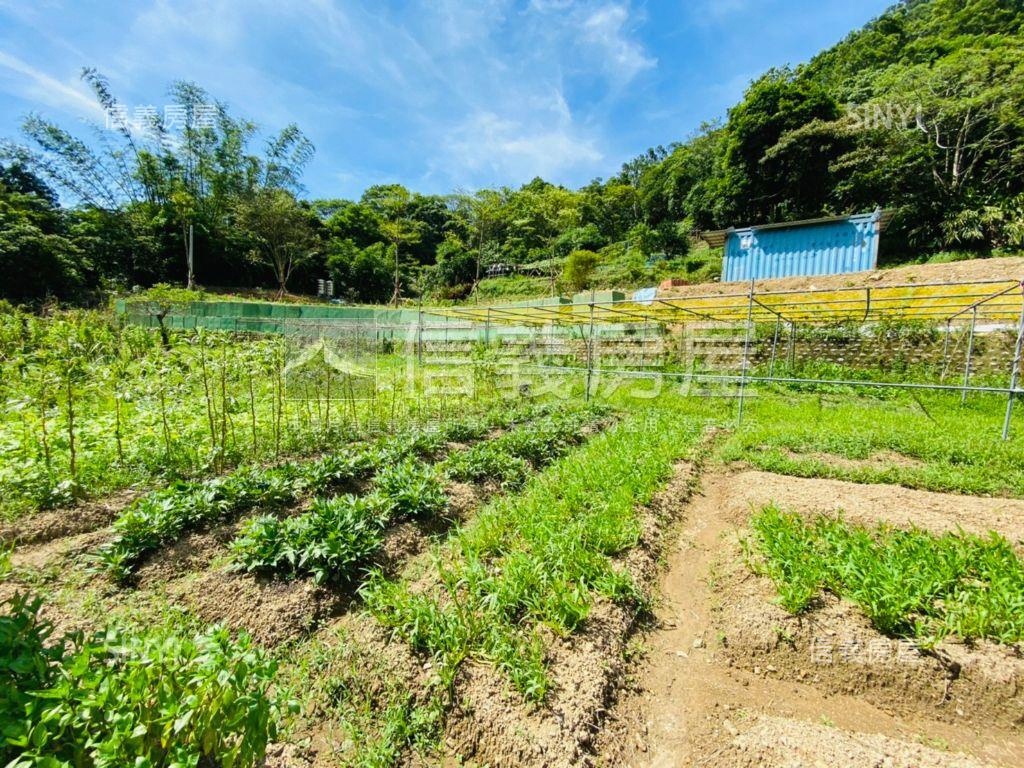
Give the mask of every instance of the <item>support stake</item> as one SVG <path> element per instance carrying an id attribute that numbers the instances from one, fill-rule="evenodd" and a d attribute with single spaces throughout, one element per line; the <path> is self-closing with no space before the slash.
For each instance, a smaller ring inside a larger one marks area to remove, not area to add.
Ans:
<path id="1" fill-rule="evenodd" d="M 977 306 L 972 310 L 972 318 L 969 333 L 968 345 L 967 349 L 963 384 L 964 388 L 961 398 L 961 405 L 965 404 L 967 395 L 967 387 L 969 386 L 972 364 L 973 351 L 977 316 Z"/>
<path id="2" fill-rule="evenodd" d="M 746 324 L 743 356 L 741 366 L 741 371 L 739 399 L 737 418 L 737 426 L 741 425 L 743 416 L 745 392 L 747 376 L 747 369 L 749 354 L 750 339 L 752 327 L 752 311 L 754 302 L 753 297 L 753 281 L 751 281 L 751 286 L 748 298 L 748 310 Z"/>
<path id="3" fill-rule="evenodd" d="M 1014 358 L 1006 410 L 1002 434 L 1003 441 L 1008 439 L 1013 406 L 1020 375 L 1022 348 L 1024 344 L 1024 282 L 1022 282 L 1022 304 L 1018 327 Z"/>

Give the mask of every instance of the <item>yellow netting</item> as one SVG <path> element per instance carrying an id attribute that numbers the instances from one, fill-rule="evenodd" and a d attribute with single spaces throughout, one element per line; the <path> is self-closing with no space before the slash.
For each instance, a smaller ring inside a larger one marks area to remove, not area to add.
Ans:
<path id="1" fill-rule="evenodd" d="M 848 321 L 918 320 L 937 323 L 970 321 L 975 315 L 979 321 L 998 322 L 1017 321 L 1022 307 L 1022 287 L 1017 280 L 951 284 L 930 284 L 781 292 L 747 293 L 660 298 L 643 302 L 630 301 L 514 306 L 462 307 L 430 310 L 435 314 L 472 321 L 505 324 L 588 324 L 592 318 L 595 323 L 626 323 L 649 322 L 676 324 L 700 322 L 744 322 L 749 315 L 755 322 L 789 321 L 807 323 L 832 323 Z"/>

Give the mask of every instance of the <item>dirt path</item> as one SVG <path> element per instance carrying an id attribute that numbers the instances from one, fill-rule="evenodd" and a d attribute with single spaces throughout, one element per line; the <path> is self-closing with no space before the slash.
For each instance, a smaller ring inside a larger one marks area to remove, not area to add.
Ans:
<path id="1" fill-rule="evenodd" d="M 644 637 L 646 660 L 629 691 L 620 698 L 597 745 L 601 765 L 665 768 L 672 766 L 820 765 L 939 766 L 1019 765 L 1024 751 L 1019 734 L 964 727 L 919 716 L 896 716 L 852 695 L 830 695 L 812 683 L 777 678 L 774 669 L 742 669 L 728 658 L 715 623 L 723 600 L 717 581 L 725 566 L 723 552 L 733 552 L 738 529 L 736 522 L 738 487 L 735 476 L 714 474 L 703 477 L 702 489 L 689 506 L 676 545 L 670 549 L 661 586 L 662 601 L 656 611 L 657 626 Z"/>
<path id="2" fill-rule="evenodd" d="M 727 481 L 729 493 L 723 495 L 720 514 L 733 523 L 744 521 L 751 511 L 769 504 L 803 514 L 840 513 L 851 522 L 869 526 L 885 523 L 902 528 L 913 526 L 938 534 L 962 530 L 982 537 L 994 530 L 1012 542 L 1024 542 L 1024 499 L 989 498 L 939 493 L 883 484 L 863 484 L 833 479 L 801 478 L 751 470 L 730 474 Z"/>

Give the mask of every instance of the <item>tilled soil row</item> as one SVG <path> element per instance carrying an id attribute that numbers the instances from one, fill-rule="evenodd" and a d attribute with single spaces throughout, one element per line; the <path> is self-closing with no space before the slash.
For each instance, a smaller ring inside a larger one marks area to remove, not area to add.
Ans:
<path id="1" fill-rule="evenodd" d="M 322 622 L 345 611 L 353 596 L 353 588 L 337 589 L 314 585 L 307 580 L 285 580 L 263 575 L 233 572 L 227 567 L 227 547 L 248 519 L 263 512 L 257 509 L 210 527 L 196 530 L 146 556 L 125 588 L 109 582 L 92 557 L 94 553 L 116 535 L 110 524 L 140 493 L 125 493 L 123 503 L 104 502 L 39 514 L 25 519 L 26 530 L 35 531 L 33 542 L 16 545 L 11 559 L 16 571 L 0 585 L 0 600 L 22 591 L 47 593 L 40 615 L 54 623 L 57 632 L 98 630 L 128 601 L 139 610 L 168 603 L 186 608 L 206 623 L 222 623 L 231 630 L 245 630 L 259 643 L 269 648 L 303 637 Z M 433 536 L 468 515 L 484 495 L 496 489 L 452 482 L 445 487 L 451 504 L 445 520 L 403 523 L 390 530 L 378 558 L 367 566 L 389 570 L 426 547 Z M 295 515 L 307 510 L 313 498 L 305 496 L 276 514 Z M 361 493 L 367 489 L 367 481 L 355 480 L 336 491 Z M 107 606 L 110 610 L 80 610 L 82 600 Z M 448 443 L 444 454 L 467 447 L 458 443 Z M 494 429 L 483 440 L 503 435 L 504 429 Z"/>

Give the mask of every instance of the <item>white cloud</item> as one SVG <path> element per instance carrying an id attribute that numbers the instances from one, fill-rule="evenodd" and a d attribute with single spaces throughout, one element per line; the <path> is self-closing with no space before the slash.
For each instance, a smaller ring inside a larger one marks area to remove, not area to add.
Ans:
<path id="1" fill-rule="evenodd" d="M 606 68 L 617 82 L 623 83 L 631 80 L 642 71 L 656 66 L 657 60 L 647 55 L 642 45 L 629 37 L 627 26 L 629 19 L 629 11 L 624 5 L 612 4 L 598 8 L 589 14 L 583 23 L 583 40 L 598 49 L 605 58 Z"/>
<path id="2" fill-rule="evenodd" d="M 555 180 L 569 173 L 596 169 L 605 158 L 595 138 L 587 135 L 575 125 L 561 94 L 553 94 L 538 115 L 527 103 L 518 114 L 480 110 L 468 116 L 443 140 L 441 165 L 434 168 L 455 167 L 456 185 L 474 187 L 499 183 L 516 184 L 525 182 L 536 176 Z"/>
<path id="3" fill-rule="evenodd" d="M 511 0 L 479 0 L 473 3 L 467 3 L 462 0 L 418 0 L 419 9 L 416 16 L 421 19 L 426 20 L 428 29 L 438 35 L 442 44 L 447 48 L 458 49 L 475 46 L 486 41 L 506 21 L 511 5 Z"/>
<path id="4" fill-rule="evenodd" d="M 6 70 L 6 90 L 28 101 L 75 113 L 88 118 L 97 119 L 103 116 L 102 109 L 77 77 L 73 80 L 66 82 L 57 79 L 11 54 L 0 51 L 0 69 Z"/>
<path id="5" fill-rule="evenodd" d="M 570 185 L 607 170 L 600 165 L 611 141 L 606 133 L 610 109 L 628 91 L 623 87 L 657 64 L 639 39 L 636 27 L 643 19 L 626 0 L 481 0 L 413 0 L 401 9 L 371 0 L 253 0 L 243 13 L 235 0 L 149 0 L 131 7 L 119 33 L 111 34 L 107 50 L 67 56 L 69 60 L 98 65 L 127 107 L 159 103 L 168 82 L 179 78 L 197 82 L 239 114 L 252 118 L 269 131 L 296 121 L 320 148 L 309 173 L 345 186 L 393 179 L 441 190 L 457 185 L 518 183 L 539 175 Z M 64 99 L 74 98 L 75 88 L 65 83 Z M 64 40 L 83 41 L 64 30 Z M 0 58 L 0 84 L 6 65 Z"/>

